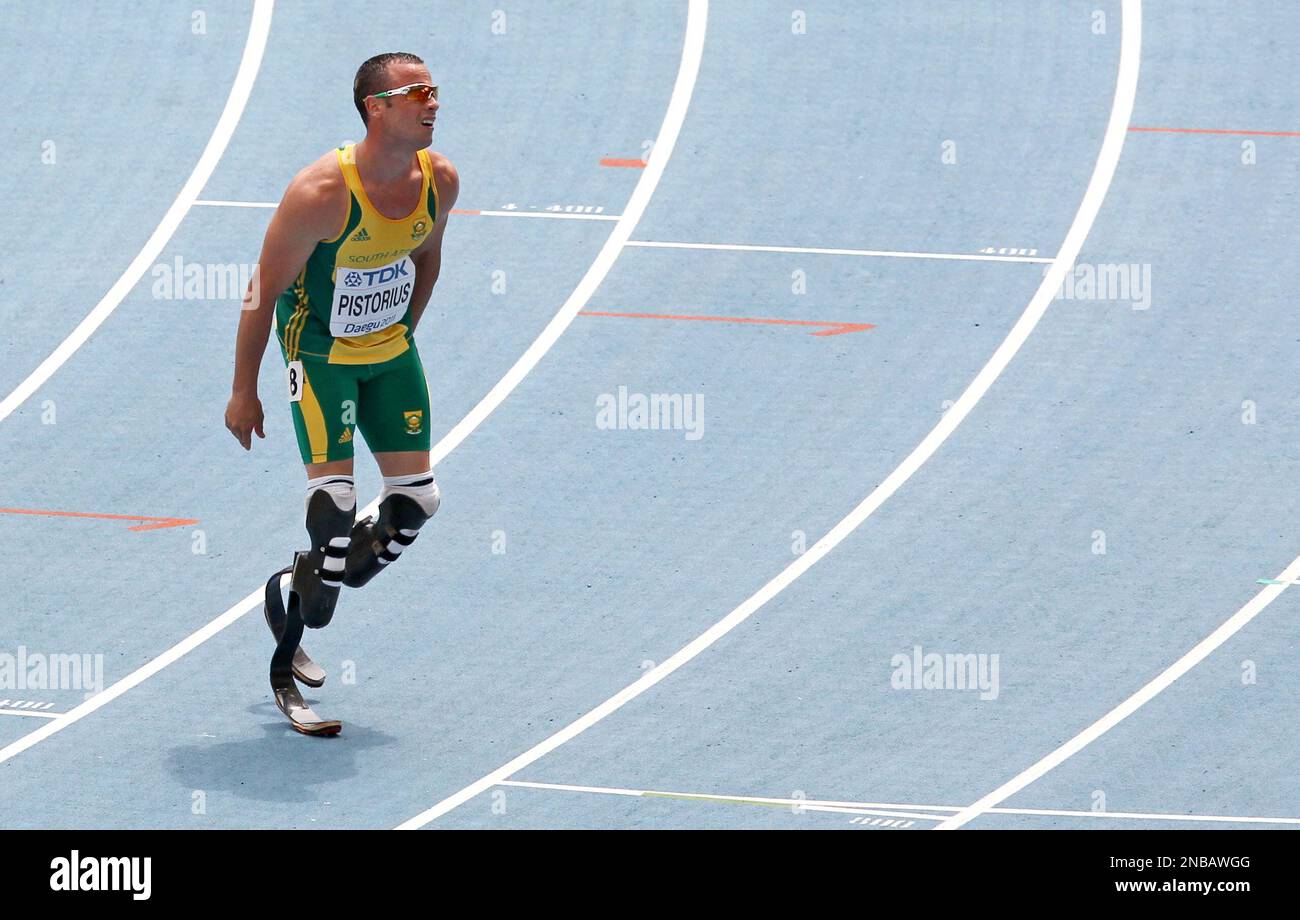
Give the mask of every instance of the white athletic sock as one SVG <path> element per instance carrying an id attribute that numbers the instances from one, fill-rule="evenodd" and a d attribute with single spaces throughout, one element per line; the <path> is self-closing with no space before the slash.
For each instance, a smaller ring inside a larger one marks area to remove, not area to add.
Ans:
<path id="1" fill-rule="evenodd" d="M 436 513 L 440 504 L 440 493 L 431 469 L 425 472 L 383 478 L 384 483 L 380 497 L 381 502 L 391 494 L 403 494 L 417 502 L 425 513 L 431 517 Z"/>
<path id="2" fill-rule="evenodd" d="M 354 479 L 351 475 L 334 474 L 309 479 L 307 483 L 306 498 L 306 504 L 309 505 L 312 495 L 317 491 L 322 490 L 328 492 L 338 508 L 343 512 L 356 506 L 356 495 Z"/>

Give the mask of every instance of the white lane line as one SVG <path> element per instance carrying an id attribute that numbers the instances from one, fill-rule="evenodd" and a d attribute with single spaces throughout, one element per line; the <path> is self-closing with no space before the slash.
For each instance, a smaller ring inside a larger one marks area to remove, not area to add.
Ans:
<path id="1" fill-rule="evenodd" d="M 467 212 L 468 216 L 514 217 L 602 221 L 619 221 L 623 215 L 566 213 L 558 212 L 531 212 L 492 210 L 479 210 Z"/>
<path id="2" fill-rule="evenodd" d="M 1052 258 L 1042 257 L 898 251 L 886 250 L 871 250 L 731 244 L 636 241 L 630 241 L 628 245 L 637 247 L 785 253 L 861 256 L 940 260 L 997 262 L 1052 263 Z"/>
<path id="3" fill-rule="evenodd" d="M 278 207 L 278 202 L 256 202 L 221 200 L 206 200 L 200 199 L 192 203 L 197 206 L 210 206 L 244 208 L 255 208 L 274 209 Z"/>
<path id="4" fill-rule="evenodd" d="M 4 708 L 0 710 L 0 716 L 15 716 L 32 717 L 54 719 L 64 714 L 61 713 L 55 713 L 44 711 L 33 711 Z"/>
<path id="5" fill-rule="evenodd" d="M 518 781 L 504 781 L 497 785 L 557 791 L 577 792 L 647 798 L 659 798 L 689 801 L 701 801 L 796 808 L 826 812 L 904 818 L 935 821 L 942 820 L 943 815 L 931 815 L 893 810 L 910 806 L 880 806 L 863 803 L 844 803 L 797 799 L 774 798 L 644 790 L 635 790 L 605 787 L 576 786 Z"/>
<path id="6" fill-rule="evenodd" d="M 601 221 L 617 222 L 623 215 L 603 214 L 590 214 L 555 212 L 537 212 L 506 210 L 481 210 L 453 209 L 452 214 L 462 216 L 512 217 Z M 274 209 L 278 207 L 278 202 L 261 202 L 218 200 L 196 200 L 193 204 L 203 206 L 266 209 Z"/>
<path id="7" fill-rule="evenodd" d="M 645 210 L 672 153 L 685 115 L 698 71 L 709 0 L 690 0 L 686 38 L 681 65 L 661 130 L 650 159 L 633 192 L 625 212 L 580 283 L 545 329 L 489 393 L 432 448 L 431 461 L 434 466 L 453 451 L 512 391 L 551 348 L 603 280 Z M 263 603 L 264 585 L 259 585 L 250 594 L 194 633 L 95 696 L 41 728 L 0 749 L 0 764 L 92 713 L 176 661 Z M 378 505 L 378 496 L 357 513 L 360 517 L 374 512 Z"/>
<path id="8" fill-rule="evenodd" d="M 1064 282 L 1097 215 L 1118 163 L 1134 100 L 1140 44 L 1140 0 L 1123 0 L 1123 42 L 1113 106 L 1093 174 L 1062 246 L 1021 317 L 980 372 L 933 429 L 900 465 L 835 527 L 753 595 L 687 645 L 592 710 L 488 774 L 399 825 L 399 829 L 412 829 L 425 825 L 548 754 L 648 690 L 703 652 L 749 617 L 830 552 L 872 514 L 927 461 L 975 407 L 1028 338 Z"/>
<path id="9" fill-rule="evenodd" d="M 1054 259 L 1044 257 L 923 252 L 859 249 L 711 243 L 669 242 L 628 240 L 625 245 L 631 247 L 808 254 L 816 254 L 963 261 L 1029 263 L 1050 264 Z M 466 216 L 559 219 L 601 221 L 619 221 L 622 215 L 502 210 L 456 210 L 451 213 Z M 226 207 L 275 209 L 279 203 L 215 200 L 197 200 L 194 205 Z"/>
<path id="10" fill-rule="evenodd" d="M 1078 734 L 994 790 L 960 811 L 937 829 L 955 829 L 967 823 L 1043 776 L 1118 724 L 1189 671 L 1246 625 L 1286 589 L 1288 585 L 1271 585 L 1264 588 L 1218 628 L 1139 690 Z M 1296 557 L 1277 580 L 1290 581 L 1300 575 L 1300 557 Z"/>
<path id="11" fill-rule="evenodd" d="M 240 65 L 223 111 L 205 148 L 188 179 L 144 246 L 119 278 L 91 311 L 47 358 L 0 403 L 0 420 L 5 419 L 53 375 L 115 310 L 157 258 L 170 240 L 216 168 L 241 118 L 261 64 L 271 23 L 274 0 L 256 0 Z"/>
<path id="12" fill-rule="evenodd" d="M 1300 825 L 1300 818 L 1286 817 L 1234 816 L 1155 813 L 1100 812 L 1036 809 L 988 808 L 986 813 L 1034 816 L 1058 816 L 1112 819 L 1127 819 L 1184 822 L 1233 823 L 1291 825 Z"/>
<path id="13" fill-rule="evenodd" d="M 559 791 L 617 795 L 640 797 L 648 794 L 665 795 L 675 795 L 724 800 L 740 800 L 768 804 L 798 804 L 848 808 L 893 809 L 947 811 L 959 811 L 959 806 L 944 806 L 916 805 L 908 803 L 889 803 L 810 799 L 797 800 L 793 799 L 729 795 L 731 796 L 691 793 L 673 793 L 660 791 L 628 789 L 624 788 L 547 783 L 513 780 L 504 780 L 496 785 Z"/>
<path id="14" fill-rule="evenodd" d="M 750 796 L 671 792 L 605 787 L 506 780 L 497 785 L 544 790 L 637 797 L 660 797 L 691 800 L 696 799 L 776 805 L 802 806 L 813 809 L 850 813 L 879 814 L 940 821 L 947 816 L 939 814 L 915 814 L 922 811 L 941 812 L 960 812 L 961 806 L 906 803 L 889 803 L 830 800 L 758 797 Z M 1287 825 L 1300 825 L 1300 818 L 1286 817 L 1203 815 L 1180 813 L 1100 812 L 1079 810 L 990 808 L 987 813 L 1028 816 L 1056 816 L 1122 820 L 1176 821 L 1198 823 L 1245 823 Z M 910 813 L 902 814 L 896 810 L 905 810 Z"/>

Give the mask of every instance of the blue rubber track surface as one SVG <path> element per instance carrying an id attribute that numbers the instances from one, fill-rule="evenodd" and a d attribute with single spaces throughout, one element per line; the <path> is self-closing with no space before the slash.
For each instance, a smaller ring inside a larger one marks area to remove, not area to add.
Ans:
<path id="1" fill-rule="evenodd" d="M 0 763 L 0 827 L 393 827 L 474 783 L 617 693 L 721 620 L 832 528 L 921 442 L 1009 335 L 1064 241 L 1094 170 L 1115 94 L 1123 18 L 1119 1 L 805 3 L 806 20 L 770 0 L 713 0 L 699 70 L 679 138 L 632 241 L 875 251 L 872 255 L 627 245 L 588 301 L 586 311 L 873 325 L 829 337 L 808 326 L 579 315 L 514 391 L 436 466 L 444 504 L 391 574 L 343 597 L 332 626 L 303 640 L 331 677 L 306 698 L 345 729 L 332 741 L 297 736 L 273 704 L 266 675 L 272 644 L 257 608 L 113 701 Z M 1149 297 L 1059 297 L 967 419 L 890 499 L 817 564 L 680 670 L 510 778 L 540 786 L 494 785 L 429 824 L 432 828 L 691 827 L 923 830 L 995 789 L 1113 709 L 1226 621 L 1299 553 L 1292 285 L 1300 138 L 1131 130 L 1079 266 L 1133 266 Z M 471 412 L 557 314 L 612 233 L 614 221 L 508 217 L 574 211 L 620 216 L 643 173 L 600 161 L 644 158 L 661 129 L 683 53 L 688 3 L 537 2 L 496 16 L 497 3 L 437 3 L 423 24 L 397 1 L 354 7 L 280 0 L 250 100 L 200 200 L 273 204 L 302 165 L 363 133 L 349 94 L 357 64 L 383 49 L 420 53 L 442 88 L 435 147 L 459 168 L 462 211 L 450 218 L 440 279 L 417 335 L 430 387 L 435 442 Z M 132 532 L 132 521 L 0 513 L 1 655 L 100 655 L 109 686 L 232 608 L 302 547 L 303 478 L 274 345 L 261 370 L 267 437 L 246 454 L 223 428 L 240 294 L 170 297 L 149 271 L 88 341 L 0 425 L 0 507 L 193 519 L 197 524 Z M 148 239 L 207 144 L 239 65 L 254 4 L 224 3 L 195 35 L 192 10 L 145 2 L 77 15 L 35 2 L 0 6 L 0 66 L 19 105 L 1 130 L 0 399 L 12 392 L 96 304 Z M 1204 661 L 1098 740 L 967 825 L 973 828 L 1287 826 L 1175 821 L 1174 815 L 1298 818 L 1294 593 L 1289 589 Z M 1300 12 L 1265 0 L 1146 4 L 1133 128 L 1296 130 L 1292 79 Z M 188 212 L 157 265 L 251 265 L 272 210 L 199 204 Z M 896 661 L 914 651 L 996 658 L 997 690 L 899 688 Z M 619 393 L 673 395 L 703 408 L 697 429 L 606 428 L 598 407 Z M 17 701 L 62 714 L 82 702 L 88 689 L 0 687 L 0 750 L 49 721 L 3 711 Z M 373 459 L 357 449 L 361 501 L 380 488 Z M 861 803 L 857 814 L 796 807 L 803 800 Z M 69 111 L 85 83 L 97 87 L 89 111 Z M 82 61 L 74 72 L 44 66 L 51 55 Z"/>

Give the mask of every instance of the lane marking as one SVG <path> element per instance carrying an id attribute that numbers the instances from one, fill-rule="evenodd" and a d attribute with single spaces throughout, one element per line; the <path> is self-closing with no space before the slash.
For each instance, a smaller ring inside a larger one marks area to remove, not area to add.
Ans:
<path id="1" fill-rule="evenodd" d="M 278 207 L 278 202 L 257 202 L 222 200 L 210 200 L 200 199 L 193 202 L 195 206 L 229 207 L 244 208 L 261 208 L 274 209 Z"/>
<path id="2" fill-rule="evenodd" d="M 880 485 L 822 538 L 726 616 L 660 664 L 582 716 L 499 767 L 398 826 L 409 830 L 425 825 L 533 763 L 635 699 L 685 665 L 747 619 L 837 546 L 903 485 L 930 458 L 977 405 L 1028 338 L 1064 283 L 1098 214 L 1119 162 L 1135 96 L 1140 49 L 1141 0 L 1123 0 L 1122 46 L 1113 105 L 1095 168 L 1060 250 L 1023 313 L 991 358 L 927 436 Z"/>
<path id="3" fill-rule="evenodd" d="M 1300 584 L 1300 581 L 1283 581 L 1276 579 L 1256 579 L 1255 583 L 1265 585 L 1288 585 L 1288 586 Z"/>
<path id="4" fill-rule="evenodd" d="M 1203 660 L 1246 625 L 1286 589 L 1286 584 L 1275 584 L 1263 588 L 1231 617 L 1148 683 L 1075 736 L 994 790 L 960 811 L 941 825 L 939 829 L 955 829 L 967 823 L 1043 776 L 1113 728 L 1159 694 Z M 1300 555 L 1278 577 L 1278 581 L 1289 582 L 1300 576 Z"/>
<path id="5" fill-rule="evenodd" d="M 714 802 L 778 808 L 799 808 L 807 810 L 834 813 L 868 815 L 884 817 L 907 818 L 925 820 L 939 820 L 939 816 L 892 811 L 859 809 L 808 803 L 799 800 L 775 801 L 766 801 L 753 797 L 735 797 L 700 794 L 645 791 L 643 797 L 676 800 Z"/>
<path id="6" fill-rule="evenodd" d="M 698 793 L 671 792 L 553 784 L 518 781 L 503 781 L 497 785 L 555 791 L 578 792 L 634 797 L 713 802 L 787 808 L 799 807 L 817 811 L 938 821 L 943 816 L 901 812 L 893 809 L 909 806 L 881 806 L 859 803 L 847 803 L 748 796 L 732 796 Z"/>
<path id="7" fill-rule="evenodd" d="M 53 719 L 60 717 L 62 713 L 26 710 L 4 709 L 0 709 L 0 715 L 7 716 L 31 717 Z"/>
<path id="8" fill-rule="evenodd" d="M 636 247 L 731 251 L 839 255 L 961 261 L 1037 263 L 1054 263 L 1053 259 L 1045 257 L 978 254 L 967 254 L 860 249 L 705 243 L 649 241 L 630 241 L 627 245 Z"/>
<path id="9" fill-rule="evenodd" d="M 750 796 L 650 791 L 621 788 L 506 780 L 497 785 L 542 790 L 638 797 L 659 797 L 715 801 L 726 803 L 761 804 L 793 807 L 797 805 L 811 809 L 902 817 L 938 821 L 948 816 L 941 814 L 922 814 L 918 812 L 960 812 L 961 806 L 906 803 L 890 803 L 811 799 L 775 798 Z M 1170 821 L 1201 823 L 1246 823 L 1288 825 L 1300 825 L 1300 817 L 1239 816 L 1128 812 L 1100 812 L 1083 810 L 992 808 L 987 813 L 1026 816 L 1053 817 L 1080 817 L 1100 819 Z"/>
<path id="10" fill-rule="evenodd" d="M 491 210 L 472 211 L 472 215 L 498 217 L 540 218 L 568 220 L 607 221 L 618 222 L 622 215 L 573 213 L 538 211 Z"/>
<path id="11" fill-rule="evenodd" d="M 163 517 L 59 511 L 6 508 L 0 508 L 0 514 L 11 514 L 120 520 L 157 522 L 156 523 L 142 524 L 128 528 L 132 531 L 147 531 L 201 523 L 198 519 L 184 519 Z"/>
<path id="12" fill-rule="evenodd" d="M 759 252 L 801 254 L 815 254 L 962 261 L 1049 264 L 1054 260 L 1047 257 L 1024 255 L 998 255 L 979 253 L 946 253 L 864 249 L 711 243 L 629 240 L 624 244 L 630 247 Z M 454 209 L 450 213 L 456 215 L 513 218 L 536 218 L 570 220 L 619 221 L 622 215 L 510 210 Z M 279 206 L 274 202 L 255 202 L 200 200 L 195 205 L 273 209 Z"/>
<path id="13" fill-rule="evenodd" d="M 648 168 L 639 179 L 625 211 L 581 281 L 548 325 L 504 376 L 472 410 L 431 449 L 431 464 L 435 465 L 453 451 L 501 403 L 548 352 L 602 282 L 647 207 L 669 161 L 688 108 L 698 72 L 707 20 L 708 0 L 689 0 L 688 20 L 680 68 Z M 1 764 L 82 719 L 169 666 L 263 603 L 265 585 L 259 584 L 251 592 L 212 621 L 90 699 L 50 723 L 0 749 Z M 359 517 L 376 512 L 378 496 L 357 513 Z"/>
<path id="14" fill-rule="evenodd" d="M 1265 131 L 1221 129 L 1175 128 L 1163 127 L 1130 127 L 1128 131 L 1135 132 L 1160 133 L 1175 133 L 1225 135 L 1238 135 L 1288 137 L 1300 137 L 1300 132 L 1288 131 Z"/>
<path id="15" fill-rule="evenodd" d="M 645 168 L 647 165 L 646 161 L 640 159 L 618 158 L 613 158 L 607 157 L 601 159 L 600 164 L 603 167 L 628 168 Z"/>
<path id="16" fill-rule="evenodd" d="M 1032 816 L 1056 816 L 1112 819 L 1207 823 L 1246 823 L 1288 825 L 1300 825 L 1300 818 L 1285 817 L 1234 816 L 1156 813 L 1104 812 L 1039 809 L 989 808 L 986 813 Z"/>
<path id="17" fill-rule="evenodd" d="M 814 321 L 764 318 L 748 318 L 719 316 L 637 313 L 584 310 L 579 315 L 585 316 L 612 317 L 719 322 L 728 323 L 790 325 L 820 327 L 828 327 L 822 331 L 809 333 L 814 336 L 831 336 L 867 330 L 875 328 L 874 324 L 865 323 Z"/>
<path id="18" fill-rule="evenodd" d="M 222 113 L 204 150 L 189 177 L 144 246 L 101 300 L 50 355 L 0 403 L 0 421 L 5 419 L 53 375 L 88 339 L 122 302 L 156 260 L 178 228 L 217 166 L 242 116 L 261 64 L 270 28 L 274 0 L 256 0 L 240 65 Z"/>
<path id="19" fill-rule="evenodd" d="M 539 218 L 577 220 L 610 221 L 617 222 L 621 215 L 569 213 L 562 212 L 466 209 L 452 209 L 449 213 L 454 215 L 471 216 Z M 274 209 L 278 207 L 278 202 L 262 202 L 215 200 L 197 200 L 193 203 L 200 206 L 266 209 Z"/>

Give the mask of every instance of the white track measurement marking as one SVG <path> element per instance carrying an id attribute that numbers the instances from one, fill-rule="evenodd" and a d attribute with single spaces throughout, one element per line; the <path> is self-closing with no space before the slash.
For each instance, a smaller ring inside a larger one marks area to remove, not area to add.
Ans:
<path id="1" fill-rule="evenodd" d="M 584 277 L 549 324 L 490 392 L 450 431 L 432 448 L 431 461 L 434 466 L 452 452 L 514 389 L 550 349 L 581 310 L 612 267 L 618 255 L 645 210 L 671 156 L 691 98 L 699 66 L 707 20 L 708 0 L 690 0 L 687 29 L 679 71 L 655 147 L 624 212 Z M 132 689 L 208 640 L 263 603 L 264 585 L 259 585 L 250 594 L 194 633 L 106 689 L 45 726 L 0 749 L 0 764 L 64 729 Z M 376 511 L 378 498 L 357 513 L 359 517 Z"/>
<path id="2" fill-rule="evenodd" d="M 759 245 L 698 243 L 637 241 L 629 241 L 628 246 L 652 248 L 670 248 L 704 250 L 836 255 L 960 261 L 1038 263 L 1052 263 L 1054 259 L 1043 257 L 975 254 L 964 254 L 831 248 L 795 247 Z"/>
<path id="3" fill-rule="evenodd" d="M 205 200 L 201 199 L 195 201 L 193 205 L 200 206 L 224 207 L 263 209 L 274 209 L 278 207 L 278 202 L 257 202 L 222 200 Z"/>
<path id="4" fill-rule="evenodd" d="M 1123 33 L 1119 68 L 1112 108 L 1095 168 L 1064 242 L 1026 308 L 997 350 L 937 425 L 881 484 L 822 538 L 744 602 L 686 646 L 592 710 L 488 774 L 399 825 L 397 829 L 412 829 L 424 826 L 543 757 L 661 682 L 739 625 L 829 553 L 899 489 L 927 461 L 977 405 L 1033 331 L 1063 283 L 1094 222 L 1112 180 L 1121 153 L 1135 97 L 1140 50 L 1141 0 L 1123 0 Z"/>
<path id="5" fill-rule="evenodd" d="M 891 810 L 911 806 L 883 806 L 865 803 L 845 803 L 814 800 L 720 795 L 716 794 L 638 790 L 604 787 L 578 786 L 517 781 L 504 781 L 498 785 L 554 791 L 577 792 L 644 798 L 710 802 L 796 808 L 815 811 L 935 821 L 942 820 L 942 815 L 921 814 Z"/>
<path id="6" fill-rule="evenodd" d="M 1300 825 L 1300 818 L 1282 817 L 1239 816 L 1149 813 L 1103 812 L 1037 809 L 991 808 L 985 813 L 1032 816 L 1056 816 L 1124 820 L 1140 820 L 1203 823 L 1236 823 L 1257 824 Z"/>
<path id="7" fill-rule="evenodd" d="M 57 713 L 12 709 L 0 708 L 0 716 L 10 716 L 31 717 L 52 719 L 57 718 L 63 713 Z"/>
<path id="8" fill-rule="evenodd" d="M 120 277 L 91 311 L 50 355 L 0 403 L 0 420 L 5 419 L 53 375 L 88 339 L 121 303 L 160 254 L 178 228 L 217 166 L 241 118 L 259 70 L 271 24 L 273 0 L 256 0 L 241 61 L 223 111 L 203 152 L 186 182 L 148 240 Z"/>
<path id="9" fill-rule="evenodd" d="M 1199 663 L 1246 625 L 1286 589 L 1288 585 L 1271 585 L 1264 588 L 1224 623 L 1156 677 L 1094 723 L 1011 779 L 944 822 L 938 829 L 955 829 L 967 823 L 1043 776 L 1118 724 L 1156 696 Z M 1277 579 L 1281 581 L 1290 581 L 1300 575 L 1300 557 L 1297 557 Z"/>
<path id="10" fill-rule="evenodd" d="M 619 221 L 622 215 L 569 213 L 557 212 L 532 212 L 497 210 L 480 210 L 473 212 L 472 216 L 511 217 L 603 221 Z"/>
<path id="11" fill-rule="evenodd" d="M 1005 255 L 921 252 L 886 250 L 709 243 L 643 241 L 629 240 L 624 244 L 630 247 L 804 254 L 814 254 L 956 261 L 1022 263 L 1050 263 L 1054 260 L 1046 257 Z M 464 216 L 601 221 L 619 221 L 622 215 L 506 210 L 473 210 L 452 212 Z M 193 204 L 204 206 L 263 209 L 275 209 L 279 203 L 218 200 L 198 200 Z"/>
<path id="12" fill-rule="evenodd" d="M 536 218 L 570 220 L 605 221 L 616 222 L 621 219 L 621 215 L 603 214 L 584 214 L 580 213 L 515 211 L 503 210 L 463 210 L 457 209 L 452 212 L 458 216 L 475 216 L 521 218 Z M 198 200 L 193 204 L 203 206 L 261 209 L 274 209 L 278 207 L 278 202 L 259 202 L 220 200 Z"/>
<path id="13" fill-rule="evenodd" d="M 945 814 L 920 814 L 916 812 L 960 812 L 960 806 L 904 803 L 857 802 L 853 801 L 759 797 L 753 796 L 673 792 L 507 780 L 497 785 L 540 790 L 636 797 L 665 798 L 770 805 L 779 805 L 854 814 L 871 814 L 937 821 L 945 820 Z M 1093 819 L 1163 821 L 1199 823 L 1228 823 L 1300 825 L 1300 818 L 1290 817 L 1241 816 L 1127 812 L 1102 812 L 1078 810 L 990 808 L 987 813 L 1041 817 L 1077 817 Z"/>

